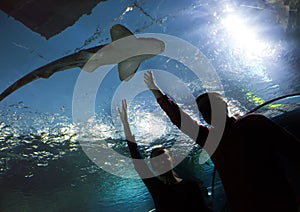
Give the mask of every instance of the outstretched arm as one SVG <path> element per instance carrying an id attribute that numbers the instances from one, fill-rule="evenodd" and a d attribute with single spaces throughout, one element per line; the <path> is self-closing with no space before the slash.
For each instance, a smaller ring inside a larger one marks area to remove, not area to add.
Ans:
<path id="1" fill-rule="evenodd" d="M 147 86 L 151 91 L 155 97 L 157 99 L 165 95 L 163 91 L 161 90 L 157 84 L 152 71 L 147 71 L 144 75 L 144 81 Z"/>
<path id="2" fill-rule="evenodd" d="M 122 102 L 122 110 L 118 109 L 120 116 L 122 122 L 124 127 L 124 131 L 127 141 L 131 156 L 132 156 L 135 169 L 146 186 L 151 194 L 152 197 L 157 197 L 161 193 L 161 189 L 162 183 L 151 171 L 146 163 L 142 158 L 138 149 L 134 136 L 133 136 L 129 125 L 127 113 L 127 104 L 125 99 L 123 99 Z M 156 198 L 152 200 L 156 201 Z"/>
<path id="3" fill-rule="evenodd" d="M 152 71 L 147 71 L 144 75 L 144 81 L 147 86 L 149 89 L 153 94 L 163 110 L 164 110 L 174 125 L 175 124 L 179 129 L 181 126 L 180 108 L 178 106 L 178 105 L 171 101 L 169 101 L 169 99 L 159 87 L 156 82 L 154 75 Z"/>
<path id="4" fill-rule="evenodd" d="M 132 157 L 134 159 L 140 159 L 142 158 L 137 148 L 137 146 L 135 142 L 135 139 L 132 133 L 129 125 L 127 111 L 128 111 L 127 107 L 127 103 L 125 99 L 123 99 L 122 102 L 122 109 L 121 111 L 119 107 L 118 109 L 122 123 L 123 123 L 124 131 L 128 146 L 129 149 Z"/>
<path id="5" fill-rule="evenodd" d="M 152 92 L 156 98 L 160 106 L 165 112 L 168 116 L 174 125 L 175 125 L 183 132 L 194 140 L 203 147 L 205 141 L 208 134 L 208 128 L 204 126 L 200 125 L 194 120 L 185 112 L 173 101 L 166 95 L 164 93 L 159 87 L 156 82 L 154 75 L 152 71 L 149 71 L 144 74 L 144 81 L 147 86 Z"/>
<path id="6" fill-rule="evenodd" d="M 136 170 L 146 185 L 149 189 L 153 189 L 152 187 L 153 180 L 143 178 L 149 177 L 154 175 L 152 173 L 143 159 L 139 151 L 133 135 L 131 131 L 128 119 L 127 111 L 128 111 L 127 107 L 127 103 L 125 99 L 123 99 L 122 102 L 122 110 L 118 109 L 122 123 L 123 123 L 124 131 L 126 138 L 128 147 L 130 151 L 131 157 L 133 158 L 133 162 Z"/>
<path id="7" fill-rule="evenodd" d="M 127 111 L 128 111 L 127 107 L 127 103 L 125 99 L 123 99 L 122 102 L 122 109 L 121 111 L 119 107 L 118 109 L 120 116 L 121 120 L 123 124 L 125 136 L 128 141 L 135 142 L 134 136 L 133 136 L 129 125 Z"/>

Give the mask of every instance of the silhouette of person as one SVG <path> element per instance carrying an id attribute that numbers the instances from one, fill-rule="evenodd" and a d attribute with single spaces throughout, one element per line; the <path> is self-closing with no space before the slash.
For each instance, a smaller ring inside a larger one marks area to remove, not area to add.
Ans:
<path id="1" fill-rule="evenodd" d="M 199 124 L 186 113 L 167 95 L 158 86 L 152 71 L 149 71 L 144 74 L 144 81 L 153 94 L 156 98 L 158 103 L 173 123 L 186 134 L 192 138 L 198 144 L 209 152 L 211 146 L 215 141 L 209 139 L 209 134 L 215 131 L 221 132 L 219 143 L 214 151 L 209 153 L 222 181 L 227 198 L 227 204 L 230 212 L 241 212 L 290 211 L 297 212 L 296 193 L 299 189 L 292 186 L 282 161 L 289 164 L 295 174 L 300 177 L 300 142 L 293 136 L 284 129 L 266 117 L 260 114 L 249 114 L 238 118 L 228 115 L 227 104 L 222 95 L 216 92 L 207 92 L 197 97 L 196 101 L 199 111 L 204 119 L 210 126 Z M 222 126 L 221 116 L 225 116 L 223 125 Z M 211 117 L 216 117 L 214 121 Z"/>
<path id="2" fill-rule="evenodd" d="M 151 166 L 155 172 L 160 174 L 156 177 L 143 159 L 138 149 L 134 136 L 133 136 L 129 125 L 127 113 L 127 105 L 126 100 L 122 100 L 122 110 L 118 109 L 123 125 L 125 135 L 130 152 L 133 159 L 134 167 L 149 191 L 153 199 L 155 206 L 157 212 L 167 212 L 172 211 L 176 212 L 189 211 L 198 211 L 211 212 L 210 199 L 207 192 L 207 189 L 200 185 L 195 181 L 191 181 L 183 179 L 177 176 L 174 170 L 174 160 L 167 148 L 162 147 L 154 148 L 151 153 Z"/>

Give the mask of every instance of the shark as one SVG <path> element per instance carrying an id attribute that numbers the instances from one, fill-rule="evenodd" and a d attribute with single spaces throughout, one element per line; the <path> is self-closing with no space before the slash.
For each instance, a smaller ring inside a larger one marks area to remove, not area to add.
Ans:
<path id="1" fill-rule="evenodd" d="M 160 54 L 165 50 L 165 45 L 163 41 L 155 38 L 136 37 L 128 28 L 120 24 L 116 24 L 111 27 L 110 34 L 112 42 L 107 44 L 100 45 L 81 50 L 75 53 L 60 58 L 40 67 L 20 78 L 12 84 L 0 94 L 0 101 L 1 101 L 14 92 L 24 86 L 40 78 L 48 79 L 55 73 L 79 67 L 82 70 L 88 72 L 93 72 L 100 66 L 112 64 L 118 64 L 118 69 L 119 79 L 122 81 L 129 81 L 134 75 L 143 61 Z"/>

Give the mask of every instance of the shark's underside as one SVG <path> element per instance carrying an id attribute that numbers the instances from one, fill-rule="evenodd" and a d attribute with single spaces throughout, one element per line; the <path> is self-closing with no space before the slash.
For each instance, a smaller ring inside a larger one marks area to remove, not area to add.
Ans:
<path id="1" fill-rule="evenodd" d="M 127 81 L 134 75 L 142 61 L 159 54 L 163 51 L 165 47 L 163 42 L 157 39 L 151 38 L 136 38 L 130 30 L 119 24 L 112 26 L 110 32 L 113 43 L 101 45 L 86 49 L 84 49 L 76 53 L 68 55 L 47 64 L 29 73 L 15 82 L 0 94 L 0 101 L 1 101 L 16 90 L 29 83 L 37 79 L 42 78 L 46 79 L 52 76 L 54 73 L 78 67 L 88 72 L 92 72 L 100 66 L 108 64 L 118 64 L 119 77 L 121 81 Z"/>

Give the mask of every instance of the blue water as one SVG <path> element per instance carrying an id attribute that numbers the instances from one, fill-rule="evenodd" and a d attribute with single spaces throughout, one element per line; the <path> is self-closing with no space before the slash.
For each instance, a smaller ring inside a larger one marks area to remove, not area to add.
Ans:
<path id="1" fill-rule="evenodd" d="M 148 211 L 154 208 L 150 194 L 142 182 L 137 177 L 131 163 L 118 166 L 118 171 L 121 175 L 117 176 L 103 170 L 88 157 L 81 147 L 83 137 L 100 142 L 98 135 L 92 135 L 91 131 L 78 135 L 81 129 L 76 128 L 69 118 L 60 114 L 51 114 L 35 113 L 32 117 L 33 111 L 22 103 L 19 103 L 1 111 L 1 154 L 0 167 L 1 173 L 0 178 L 1 190 L 0 199 L 1 211 L 38 211 L 42 210 L 57 211 L 71 210 L 76 211 Z M 198 163 L 200 149 L 183 140 L 180 148 L 184 148 L 188 145 L 192 146 L 190 155 L 177 167 L 178 174 L 204 183 L 207 187 L 211 187 L 211 178 L 213 166 L 210 161 L 200 167 Z M 142 143 L 141 152 L 147 157 L 147 151 L 159 143 L 164 143 L 168 146 L 172 146 L 176 137 L 182 139 L 182 136 L 178 134 L 178 130 L 174 129 L 174 135 L 165 135 L 164 141 L 156 139 L 146 145 Z M 117 135 L 113 138 L 103 138 L 107 143 L 112 144 L 114 149 L 124 155 L 129 156 L 126 144 L 121 136 Z M 121 177 L 124 172 L 130 172 L 134 179 Z M 220 205 L 224 204 L 223 193 L 220 193 Z M 217 179 L 217 189 L 223 192 L 222 187 Z M 107 123 L 106 119 L 102 119 L 101 124 Z M 97 129 L 100 134 L 102 129 Z M 100 149 L 98 154 L 103 154 Z M 115 134 L 115 130 L 110 131 Z"/>
<path id="2" fill-rule="evenodd" d="M 218 79 L 209 77 L 200 79 L 184 64 L 164 56 L 157 56 L 146 61 L 140 66 L 138 73 L 151 69 L 168 73 L 170 77 L 163 77 L 157 81 L 170 92 L 189 114 L 201 121 L 193 104 L 193 97 L 206 90 L 221 86 L 229 103 L 232 114 L 238 113 L 243 114 L 264 101 L 286 94 L 300 92 L 299 51 L 299 34 L 298 25 L 294 25 L 294 31 L 288 33 L 288 15 L 294 15 L 293 11 L 288 12 L 287 8 L 278 1 L 215 1 L 195 0 L 183 1 L 159 0 L 147 1 L 143 0 L 118 2 L 109 0 L 98 4 L 89 15 L 82 16 L 76 23 L 57 35 L 47 40 L 4 13 L 0 10 L 0 46 L 1 76 L 0 92 L 19 78 L 33 70 L 54 60 L 82 49 L 110 42 L 109 30 L 112 25 L 121 23 L 135 33 L 162 33 L 182 39 L 195 47 L 203 53 L 217 75 Z M 119 118 L 116 112 L 119 97 L 123 97 L 118 89 L 124 85 L 118 80 L 117 67 L 113 68 L 105 77 L 98 89 L 95 99 L 95 116 L 81 125 L 73 122 L 72 100 L 77 81 L 81 73 L 81 69 L 73 69 L 55 74 L 49 79 L 39 79 L 23 87 L 0 102 L 0 211 L 130 211 L 145 212 L 154 208 L 152 200 L 145 186 L 137 176 L 130 162 L 121 160 L 112 162 L 109 155 L 103 154 L 110 148 L 127 157 L 128 152 Z M 176 150 L 183 154 L 190 150 L 188 157 L 177 168 L 178 174 L 201 181 L 211 190 L 213 165 L 209 159 L 206 164 L 199 164 L 200 149 L 174 127 L 170 123 L 149 91 L 141 89 L 141 85 L 130 87 L 130 82 L 125 98 L 135 90 L 140 89 L 129 105 L 130 122 L 142 152 L 147 157 L 154 146 L 163 143 L 170 147 L 177 143 Z M 218 210 L 223 207 L 226 201 L 221 182 L 217 175 L 215 197 Z M 283 112 L 290 109 L 286 104 L 271 110 Z M 104 157 L 99 161 L 90 156 L 96 153 Z M 196 60 L 195 55 L 187 55 L 188 60 Z M 299 101 L 295 101 L 294 106 L 299 106 Z M 103 140 L 107 146 L 102 147 Z"/>

